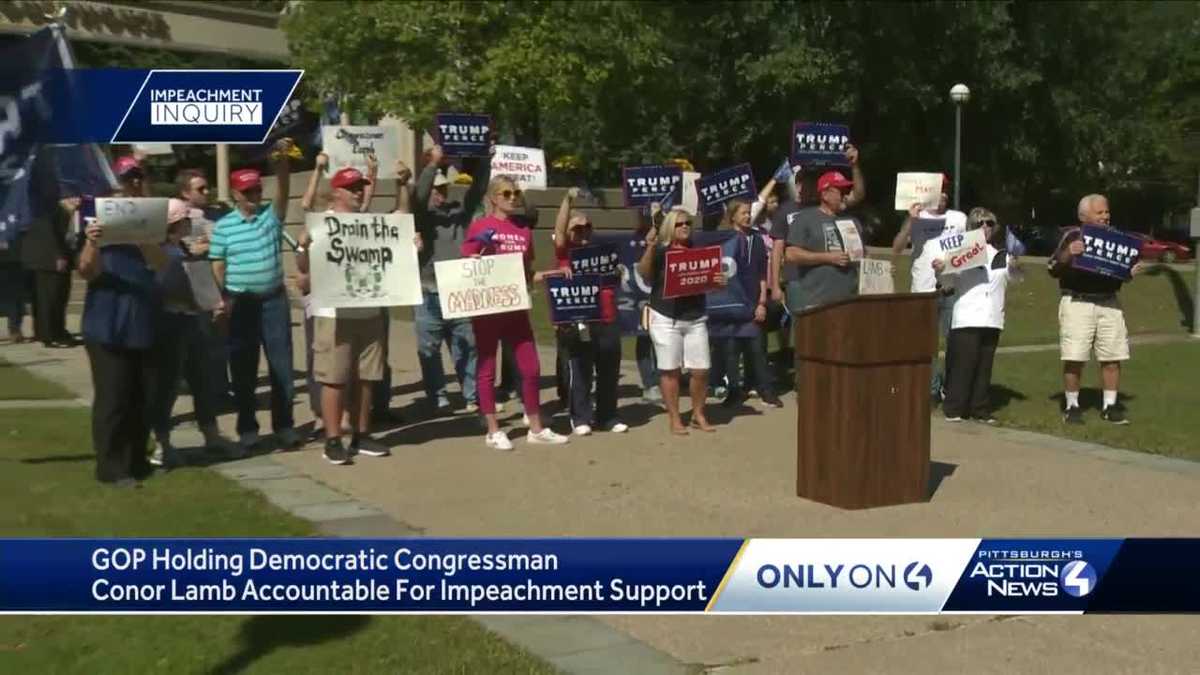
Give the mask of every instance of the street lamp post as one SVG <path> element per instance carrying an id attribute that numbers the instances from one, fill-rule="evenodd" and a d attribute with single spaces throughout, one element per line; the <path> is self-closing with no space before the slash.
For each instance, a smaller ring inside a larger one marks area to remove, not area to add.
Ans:
<path id="1" fill-rule="evenodd" d="M 970 89 L 964 84 L 960 83 L 953 86 L 950 91 L 950 97 L 956 108 L 955 157 L 953 206 L 955 210 L 960 210 L 961 160 L 962 116 L 962 106 L 970 99 Z"/>

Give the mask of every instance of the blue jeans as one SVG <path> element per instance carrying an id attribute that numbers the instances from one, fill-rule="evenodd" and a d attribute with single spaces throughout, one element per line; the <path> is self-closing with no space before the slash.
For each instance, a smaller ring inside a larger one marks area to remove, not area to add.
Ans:
<path id="1" fill-rule="evenodd" d="M 170 436 L 172 411 L 178 395 L 180 376 L 186 377 L 194 402 L 195 418 L 200 429 L 215 426 L 219 380 L 215 367 L 219 359 L 210 347 L 212 316 L 206 313 L 194 315 L 165 313 L 156 328 L 154 352 L 154 388 L 148 397 L 148 421 L 157 438 L 166 439 Z"/>
<path id="2" fill-rule="evenodd" d="M 477 403 L 476 376 L 476 354 L 473 329 L 469 319 L 444 320 L 441 313 L 439 293 L 425 291 L 423 304 L 415 307 L 415 329 L 418 342 L 418 356 L 426 396 L 436 404 L 437 397 L 446 395 L 446 377 L 442 363 L 441 348 L 443 342 L 448 344 L 456 373 L 460 383 L 464 399 L 469 403 Z"/>
<path id="3" fill-rule="evenodd" d="M 259 360 L 259 346 L 266 353 L 271 391 L 271 415 L 273 432 L 277 432 L 294 427 L 292 406 L 294 395 L 293 372 L 293 359 L 289 304 L 286 292 L 281 288 L 272 295 L 264 296 L 243 293 L 234 295 L 229 334 L 230 362 L 237 413 L 237 430 L 239 434 L 257 432 L 259 427 L 256 418 L 256 389 Z"/>
<path id="4" fill-rule="evenodd" d="M 659 378 L 656 366 L 655 354 L 652 341 L 648 335 L 636 335 L 636 361 L 643 389 L 659 386 Z"/>

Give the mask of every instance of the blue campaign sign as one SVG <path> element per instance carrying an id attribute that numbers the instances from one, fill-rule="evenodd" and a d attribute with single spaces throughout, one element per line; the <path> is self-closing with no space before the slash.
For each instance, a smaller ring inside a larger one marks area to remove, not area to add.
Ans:
<path id="1" fill-rule="evenodd" d="M 604 277 L 618 276 L 620 272 L 620 259 L 619 246 L 613 241 L 570 249 L 569 257 L 572 273 L 576 275 L 594 274 Z"/>
<path id="2" fill-rule="evenodd" d="M 739 198 L 752 201 L 756 198 L 757 192 L 751 166 L 747 162 L 700 178 L 696 183 L 697 191 L 705 214 L 718 213 L 726 202 Z"/>
<path id="3" fill-rule="evenodd" d="M 622 184 L 625 203 L 627 207 L 645 206 L 653 202 L 662 202 L 664 198 L 682 185 L 682 171 L 678 166 L 666 165 L 649 165 L 645 166 L 623 166 L 623 180 Z"/>
<path id="4" fill-rule="evenodd" d="M 488 156 L 492 129 L 492 118 L 485 114 L 459 113 L 438 113 L 435 119 L 436 136 L 446 155 L 464 157 L 477 156 L 484 157 Z"/>
<path id="5" fill-rule="evenodd" d="M 850 166 L 844 155 L 845 147 L 850 141 L 849 126 L 840 124 L 797 121 L 793 123 L 791 142 L 791 155 L 793 162 L 806 167 L 813 166 Z"/>
<path id="6" fill-rule="evenodd" d="M 112 138 L 112 143 L 262 144 L 304 74 L 300 70 L 155 70 L 149 72 L 137 94 L 130 100 L 114 100 L 112 105 L 125 107 L 126 111 Z"/>
<path id="7" fill-rule="evenodd" d="M 1086 225 L 1081 228 L 1081 236 L 1084 246 L 1083 254 L 1074 258 L 1073 264 L 1075 268 L 1125 280 L 1131 279 L 1133 267 L 1139 260 L 1142 241 L 1138 238 L 1111 228 Z"/>
<path id="8" fill-rule="evenodd" d="M 550 277 L 546 279 L 548 300 L 551 322 L 556 324 L 584 322 L 598 322 L 602 320 L 600 301 L 600 291 L 605 285 L 603 278 L 596 274 L 573 275 L 570 279 L 563 277 Z"/>
<path id="9" fill-rule="evenodd" d="M 619 266 L 620 282 L 617 289 L 617 318 L 623 335 L 647 335 L 641 324 L 641 316 L 644 308 L 649 302 L 652 280 L 644 280 L 636 268 L 646 248 L 643 234 L 632 232 L 615 234 L 599 233 L 592 236 L 592 244 L 610 244 L 616 247 L 619 257 Z"/>

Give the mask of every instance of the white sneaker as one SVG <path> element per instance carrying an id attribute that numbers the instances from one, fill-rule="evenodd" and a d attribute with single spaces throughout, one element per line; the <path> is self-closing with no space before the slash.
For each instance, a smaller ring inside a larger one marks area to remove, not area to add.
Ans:
<path id="1" fill-rule="evenodd" d="M 535 434 L 531 431 L 527 433 L 527 442 L 534 444 L 543 444 L 554 445 L 565 444 L 569 442 L 568 437 L 559 434 L 546 427 L 540 432 Z"/>
<path id="2" fill-rule="evenodd" d="M 573 427 L 573 433 L 578 436 L 587 436 L 591 434 L 592 430 L 591 426 L 585 424 Z"/>
<path id="3" fill-rule="evenodd" d="M 512 450 L 513 446 L 510 440 L 502 430 L 486 435 L 485 442 L 488 447 L 500 450 Z"/>
<path id="4" fill-rule="evenodd" d="M 620 421 L 614 421 L 605 426 L 605 430 L 612 433 L 623 433 L 627 432 L 629 428 L 628 425 Z"/>
<path id="5" fill-rule="evenodd" d="M 162 467 L 166 466 L 169 456 L 173 453 L 173 449 L 169 441 L 164 439 L 156 439 L 154 449 L 148 461 L 152 465 L 158 467 Z"/>
<path id="6" fill-rule="evenodd" d="M 528 415 L 527 414 L 523 414 L 522 421 L 524 426 L 528 427 L 530 424 L 530 419 Z"/>
<path id="7" fill-rule="evenodd" d="M 476 403 L 472 402 L 468 402 L 463 409 L 465 413 L 472 414 L 479 412 L 479 407 Z"/>
<path id="8" fill-rule="evenodd" d="M 503 402 L 497 401 L 495 404 L 495 409 L 497 413 L 502 412 L 503 412 L 505 408 L 505 404 Z"/>

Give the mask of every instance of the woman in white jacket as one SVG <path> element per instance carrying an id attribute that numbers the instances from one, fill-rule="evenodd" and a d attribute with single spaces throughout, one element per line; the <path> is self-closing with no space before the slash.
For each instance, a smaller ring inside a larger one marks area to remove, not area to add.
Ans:
<path id="1" fill-rule="evenodd" d="M 990 243 L 999 228 L 995 215 L 986 209 L 976 207 L 968 214 L 967 231 L 982 228 L 989 243 L 986 250 L 987 264 L 961 272 L 955 281 L 951 327 L 947 343 L 947 353 L 954 353 L 954 358 L 948 362 L 946 397 L 943 403 L 943 412 L 947 422 L 960 422 L 969 417 L 990 424 L 996 423 L 991 413 L 989 395 L 993 362 L 1004 320 L 1006 289 L 1010 275 L 1010 260 L 1006 252 L 997 249 Z M 939 275 L 944 269 L 943 260 L 937 259 L 931 263 Z"/>

